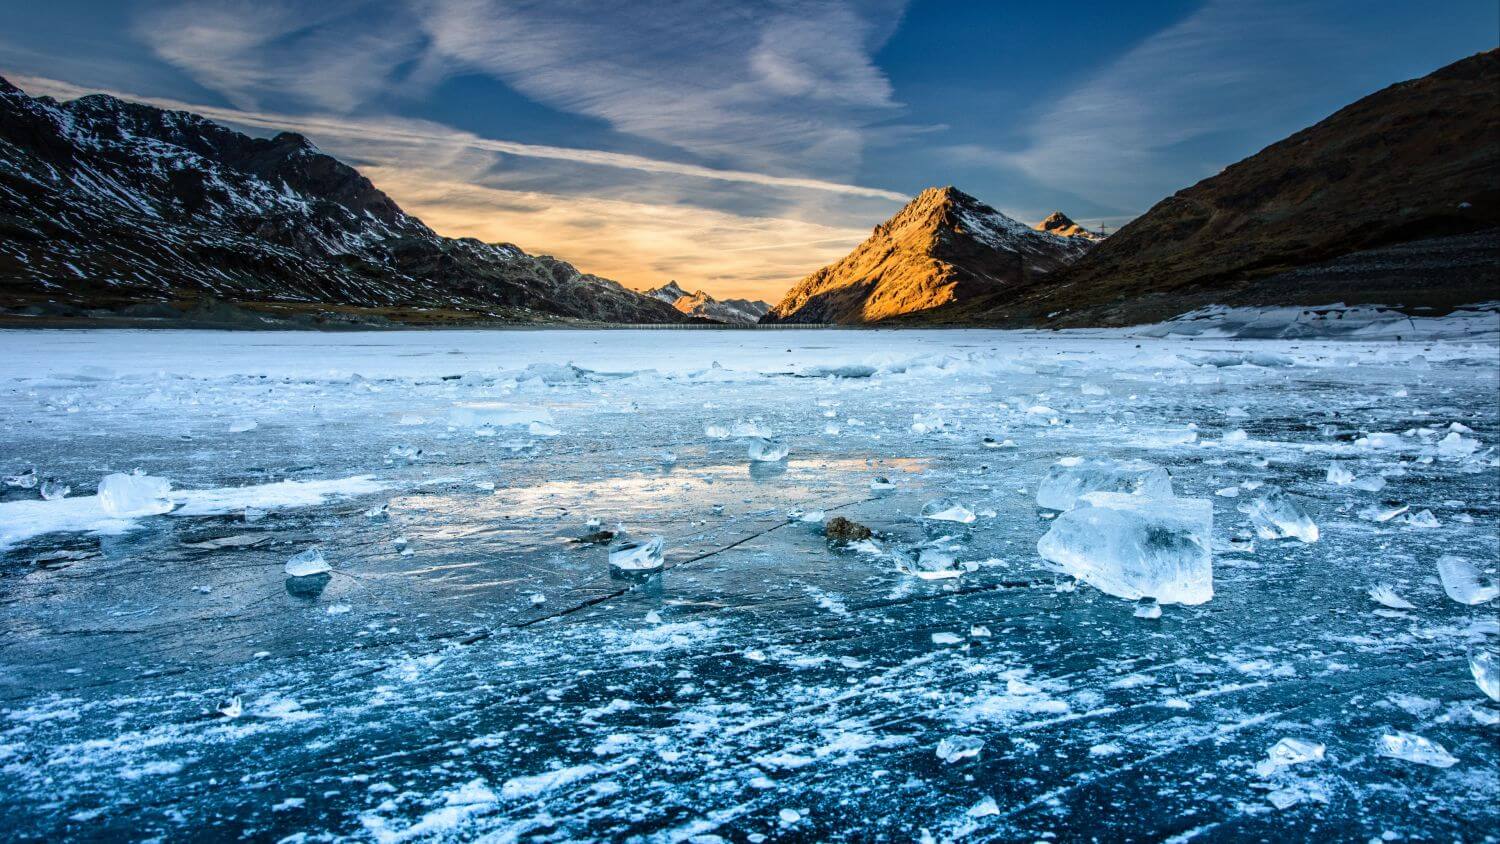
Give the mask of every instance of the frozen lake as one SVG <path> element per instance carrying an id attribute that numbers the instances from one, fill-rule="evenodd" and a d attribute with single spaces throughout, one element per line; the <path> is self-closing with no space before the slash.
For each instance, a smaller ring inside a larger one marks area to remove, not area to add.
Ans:
<path id="1" fill-rule="evenodd" d="M 894 840 L 1481 839 L 1499 829 L 1500 710 L 1475 679 L 1495 683 L 1496 602 L 1483 591 L 1497 568 L 1500 349 L 1494 343 L 1218 340 L 982 331 L 460 331 L 334 333 L 0 331 L 0 500 L 0 822 L 12 840 L 246 838 L 257 840 Z M 1037 505 L 1038 486 L 1080 459 L 1147 462 L 1166 469 L 1173 494 L 1212 509 L 1212 600 L 1157 605 L 1113 595 L 1041 558 L 1037 542 L 1065 516 Z M 620 525 L 638 539 L 665 538 L 665 571 L 642 579 L 612 577 L 605 547 L 579 538 Z M 171 481 L 166 514 L 133 516 L 94 496 L 103 476 L 136 470 Z M 1265 538 L 1245 511 L 1274 484 L 1316 528 L 1316 540 Z M 839 547 L 823 537 L 819 512 L 871 527 L 874 541 Z M 289 578 L 287 559 L 316 546 L 333 571 Z M 1460 603 L 1438 560 L 1480 572 Z M 914 576 L 911 561 L 936 548 L 948 555 L 937 579 Z M 924 504 L 949 498 L 971 522 L 922 519 Z M 748 451 L 780 443 L 785 458 L 752 463 Z"/>

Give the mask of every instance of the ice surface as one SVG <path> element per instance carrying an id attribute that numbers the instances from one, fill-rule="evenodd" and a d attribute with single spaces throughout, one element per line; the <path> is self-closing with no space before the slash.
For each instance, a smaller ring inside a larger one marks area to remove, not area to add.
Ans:
<path id="1" fill-rule="evenodd" d="M 1211 546 L 1213 507 L 1208 499 L 1148 498 L 1128 493 L 1096 492 L 1083 495 L 1079 506 L 1060 515 L 1037 544 L 1038 553 L 1064 571 L 1109 594 L 1128 599 L 1153 598 L 1160 603 L 1204 604 L 1214 596 Z"/>
<path id="2" fill-rule="evenodd" d="M 1500 585 L 1493 579 L 1483 579 L 1476 565 L 1469 560 L 1458 556 L 1445 554 L 1439 557 L 1436 563 L 1442 586 L 1448 597 L 1459 603 L 1467 605 L 1478 605 L 1494 600 L 1500 593 Z"/>
<path id="3" fill-rule="evenodd" d="M 1444 554 L 1472 562 L 1479 585 L 1494 577 L 1500 410 L 1474 387 L 1500 377 L 1495 343 L 1160 339 L 1103 331 L 452 331 L 371 333 L 0 332 L 0 468 L 58 478 L 75 494 L 45 501 L 37 489 L 0 486 L 0 823 L 17 840 L 181 840 L 204 837 L 305 840 L 941 841 L 1299 839 L 1307 832 L 1462 841 L 1496 825 L 1496 707 L 1475 684 L 1470 658 L 1495 642 L 1494 603 L 1464 606 L 1444 596 L 1433 563 Z M 1065 455 L 1162 467 L 1179 496 L 1213 503 L 1212 601 L 1196 606 L 1120 600 L 1062 574 L 1036 551 L 1060 515 L 1035 499 L 1049 468 Z M 1318 520 L 1319 543 L 1256 541 L 1237 507 L 1273 482 Z M 169 515 L 123 518 L 105 514 L 93 488 L 103 475 L 136 467 L 171 482 Z M 672 549 L 672 567 L 615 578 L 601 533 L 619 523 Z M 1400 729 L 1438 741 L 1462 760 L 1446 771 L 1376 756 L 1376 741 Z M 792 447 L 792 459 L 749 466 L 734 421 L 754 421 Z M 1256 772 L 1282 738 L 1326 745 L 1326 757 Z M 797 512 L 869 526 L 873 538 L 832 544 Z M 287 558 L 316 544 L 338 572 L 289 578 Z M 976 515 L 969 524 L 920 519 L 923 504 L 947 497 Z M 979 755 L 944 764 L 936 746 L 958 736 L 985 742 Z M 1358 514 L 1388 496 L 1411 507 L 1385 523 Z M 1449 432 L 1479 444 L 1463 458 L 1438 453 Z M 1382 584 L 1417 609 L 1390 609 L 1366 594 Z M 940 580 L 900 570 L 926 553 Z M 1333 461 L 1356 477 L 1346 486 L 1324 482 Z M 1403 518 L 1426 509 L 1441 526 L 1420 530 Z M 116 371 L 104 381 L 84 369 L 102 358 Z M 820 367 L 865 377 L 799 377 Z M 257 419 L 253 432 L 229 433 L 235 419 Z"/>
<path id="4" fill-rule="evenodd" d="M 1037 488 L 1036 501 L 1038 506 L 1061 511 L 1070 510 L 1077 505 L 1078 497 L 1091 492 L 1107 492 L 1128 493 L 1148 497 L 1172 497 L 1171 479 L 1163 468 L 1141 460 L 1128 460 L 1088 459 L 1071 457 L 1060 460 L 1051 467 Z"/>
<path id="5" fill-rule="evenodd" d="M 1299 505 L 1280 487 L 1273 484 L 1261 486 L 1248 500 L 1237 505 L 1240 512 L 1247 514 L 1256 534 L 1263 539 L 1295 538 L 1305 543 L 1317 542 L 1319 538 L 1319 527 L 1304 513 Z"/>
<path id="6" fill-rule="evenodd" d="M 100 507 L 107 515 L 125 518 L 155 515 L 170 512 L 174 505 L 170 497 L 171 484 L 167 479 L 143 474 L 114 473 L 106 476 L 99 483 L 97 493 Z"/>
<path id="7" fill-rule="evenodd" d="M 308 577 L 323 574 L 332 570 L 321 549 L 311 548 L 298 553 L 287 560 L 284 567 L 285 574 L 290 577 Z"/>

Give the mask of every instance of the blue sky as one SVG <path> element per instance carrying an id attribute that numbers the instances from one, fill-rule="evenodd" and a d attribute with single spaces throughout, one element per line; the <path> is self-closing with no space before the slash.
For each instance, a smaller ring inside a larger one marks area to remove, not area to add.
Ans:
<path id="1" fill-rule="evenodd" d="M 840 256 L 922 187 L 952 183 L 1029 223 L 1058 208 L 1087 224 L 1116 227 L 1168 195 L 1380 88 L 1496 45 L 1498 22 L 1494 1 L 1430 4 L 1336 0 L 1163 0 L 1134 4 L 1072 0 L 1064 4 L 913 2 L 898 0 L 662 0 L 648 4 L 601 0 L 49 0 L 12 6 L 0 36 L 0 72 L 31 92 L 66 97 L 97 90 L 195 111 L 258 134 L 294 129 L 363 170 L 402 205 L 444 233 L 513 242 L 640 288 L 671 280 L 718 295 L 776 297 L 797 278 Z"/>

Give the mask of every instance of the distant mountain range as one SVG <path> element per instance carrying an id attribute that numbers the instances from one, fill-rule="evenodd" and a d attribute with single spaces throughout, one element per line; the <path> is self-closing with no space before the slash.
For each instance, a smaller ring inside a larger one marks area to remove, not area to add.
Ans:
<path id="1" fill-rule="evenodd" d="M 643 294 L 511 245 L 441 237 L 401 209 L 360 174 L 293 133 L 255 139 L 189 113 L 163 110 L 97 94 L 65 103 L 30 96 L 0 79 L 0 323 L 25 324 L 32 317 L 99 325 L 115 320 L 194 316 L 201 322 L 259 325 L 268 317 L 317 325 L 349 323 L 723 322 L 1029 326 L 1118 325 L 1156 321 L 1210 305 L 1382 304 L 1431 313 L 1498 299 L 1494 270 L 1500 261 L 1500 50 L 1491 50 L 1371 95 L 1162 202 L 1106 239 L 1059 213 L 1029 227 L 952 187 L 926 189 L 845 257 L 799 281 L 777 305 L 686 291 L 674 281 Z"/>
<path id="2" fill-rule="evenodd" d="M 992 292 L 906 318 L 909 322 L 1019 326 L 1128 325 L 1160 320 L 1212 304 L 1238 306 L 1310 305 L 1334 303 L 1398 305 L 1409 312 L 1442 313 L 1462 305 L 1500 300 L 1500 134 L 1500 49 L 1465 58 L 1422 78 L 1392 85 L 1164 200 L 1108 238 L 1073 265 L 1039 283 Z"/>
<path id="3" fill-rule="evenodd" d="M 679 286 L 675 280 L 665 285 L 646 291 L 646 295 L 667 303 L 686 315 L 728 324 L 754 324 L 771 308 L 770 304 L 760 300 L 732 299 L 717 300 L 705 292 L 700 290 L 689 293 Z"/>
<path id="4" fill-rule="evenodd" d="M 821 323 L 864 324 L 971 300 L 1003 290 L 1032 284 L 1080 258 L 1095 243 L 1092 234 L 1063 236 L 1022 224 L 952 186 L 925 190 L 890 219 L 873 230 L 871 236 L 846 257 L 798 282 L 760 321 L 764 323 Z"/>
<path id="5" fill-rule="evenodd" d="M 226 316 L 225 301 L 251 308 L 241 319 L 267 314 L 328 320 L 386 318 L 407 322 L 540 322 L 569 320 L 659 323 L 691 321 L 676 308 L 550 257 L 529 255 L 512 245 L 442 237 L 402 210 L 354 169 L 321 152 L 304 137 L 286 132 L 269 139 L 252 138 L 190 113 L 163 110 L 96 94 L 65 103 L 34 98 L 0 79 L 0 308 L 42 316 L 166 315 L 188 310 L 212 319 Z"/>

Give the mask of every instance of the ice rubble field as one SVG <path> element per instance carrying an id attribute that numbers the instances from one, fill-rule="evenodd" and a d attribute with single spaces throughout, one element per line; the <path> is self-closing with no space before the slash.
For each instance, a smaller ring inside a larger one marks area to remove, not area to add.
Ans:
<path id="1" fill-rule="evenodd" d="M 1484 599 L 1497 562 L 1497 346 L 1492 342 L 1249 341 L 987 332 L 408 332 L 372 334 L 0 331 L 0 471 L 15 479 L 0 501 L 0 822 L 10 839 L 247 837 L 259 840 L 787 840 L 1293 838 L 1478 840 L 1496 834 L 1500 765 L 1495 694 L 1496 601 Z M 1132 541 L 1187 567 L 1159 604 L 1089 570 Z M 589 519 L 665 541 L 665 572 L 644 579 L 611 577 L 606 546 L 579 542 Z M 837 514 L 874 529 L 872 541 L 830 546 L 819 523 Z M 96 498 L 101 478 L 138 469 L 171 485 L 133 500 L 134 480 Z M 289 578 L 288 559 L 317 548 L 330 573 Z M 1125 476 L 1104 489 L 1077 471 L 1097 464 Z M 1194 579 L 1211 552 L 1211 585 Z"/>

